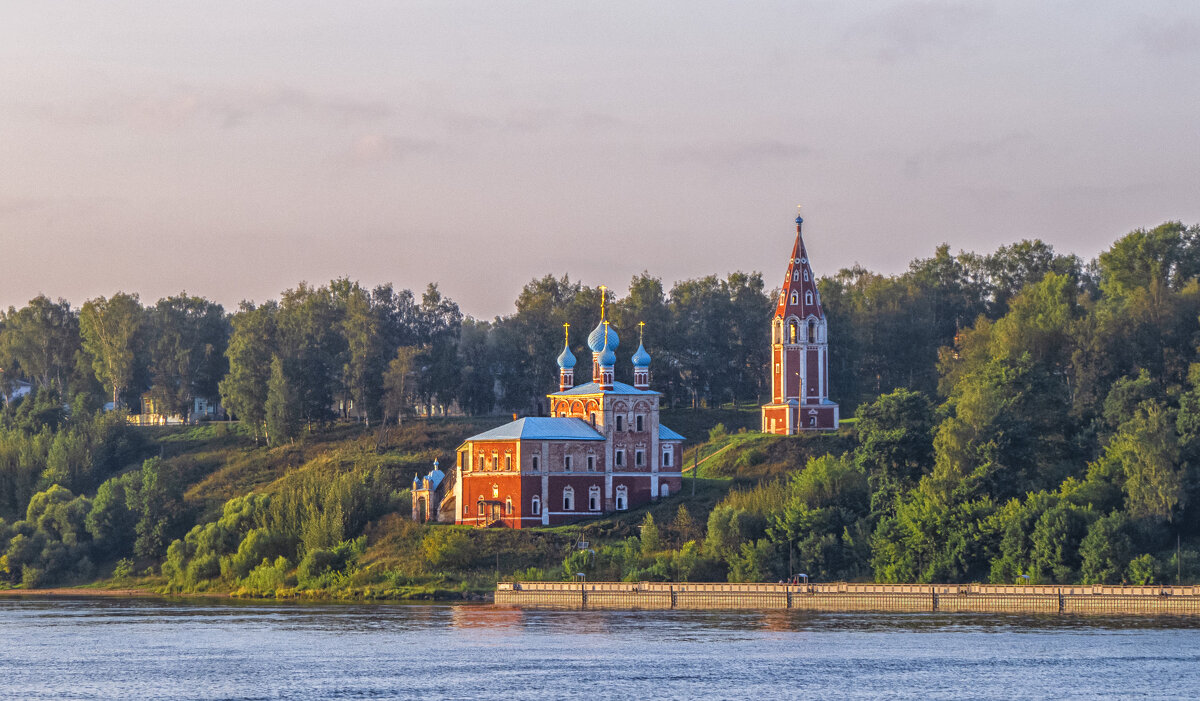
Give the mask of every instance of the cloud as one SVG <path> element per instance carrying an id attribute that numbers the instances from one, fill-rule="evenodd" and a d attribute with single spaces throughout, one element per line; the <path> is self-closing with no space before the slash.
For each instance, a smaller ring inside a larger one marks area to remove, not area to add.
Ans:
<path id="1" fill-rule="evenodd" d="M 759 162 L 813 157 L 819 154 L 809 147 L 793 143 L 768 139 L 748 142 L 689 146 L 670 149 L 664 152 L 664 159 L 669 162 L 694 163 L 712 167 L 732 167 Z"/>
<path id="2" fill-rule="evenodd" d="M 1200 48 L 1200 24 L 1194 21 L 1183 19 L 1177 19 L 1173 21 L 1153 20 L 1146 18 L 1133 31 L 1133 41 L 1148 54 L 1167 58 L 1194 53 Z"/>
<path id="3" fill-rule="evenodd" d="M 923 0 L 896 4 L 867 19 L 855 23 L 846 31 L 845 44 L 866 46 L 880 61 L 891 62 L 914 57 L 932 48 L 952 46 L 961 43 L 965 35 L 970 35 L 992 16 L 992 8 L 989 3 L 955 2 L 943 0 Z"/>
<path id="4" fill-rule="evenodd" d="M 37 117 L 78 126 L 102 126 L 118 123 L 129 123 L 140 127 L 175 128 L 194 123 L 209 123 L 224 128 L 234 128 L 256 119 L 277 119 L 288 117 L 331 122 L 341 125 L 382 120 L 394 114 L 394 108 L 385 101 L 319 94 L 310 91 L 284 86 L 245 88 L 200 87 L 181 85 L 166 90 L 140 93 L 116 92 L 75 103 L 47 103 L 27 106 Z"/>
<path id="5" fill-rule="evenodd" d="M 438 145 L 433 141 L 380 134 L 367 134 L 356 139 L 350 150 L 349 158 L 350 162 L 359 165 L 400 162 L 412 156 L 435 150 Z"/>
<path id="6" fill-rule="evenodd" d="M 992 139 L 981 139 L 962 141 L 954 141 L 916 153 L 905 159 L 904 168 L 908 176 L 921 176 L 929 170 L 964 163 L 972 163 L 1000 157 L 1011 157 L 1030 153 L 1037 145 L 1037 140 L 1029 132 L 1014 132 Z"/>

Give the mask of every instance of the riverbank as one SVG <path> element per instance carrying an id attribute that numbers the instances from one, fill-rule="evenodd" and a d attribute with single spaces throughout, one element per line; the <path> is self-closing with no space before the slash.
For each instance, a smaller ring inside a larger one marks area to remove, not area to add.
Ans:
<path id="1" fill-rule="evenodd" d="M 111 589 L 88 587 L 56 587 L 54 588 L 13 589 L 0 589 L 0 596 L 17 597 L 25 596 L 38 597 L 159 597 L 167 596 L 154 590 L 135 588 Z"/>
<path id="2" fill-rule="evenodd" d="M 1019 586 L 968 584 L 895 585 L 838 583 L 822 584 L 766 584 L 619 582 L 505 582 L 497 585 L 496 605 L 530 608 L 610 609 L 692 609 L 696 610 L 747 609 L 775 610 L 784 609 L 835 612 L 865 611 L 885 612 L 998 613 L 1136 615 L 1200 615 L 1200 587 L 1124 586 Z"/>

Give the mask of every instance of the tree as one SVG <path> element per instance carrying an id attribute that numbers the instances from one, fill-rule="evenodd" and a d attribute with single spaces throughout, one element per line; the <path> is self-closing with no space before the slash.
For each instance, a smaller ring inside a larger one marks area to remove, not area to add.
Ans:
<path id="1" fill-rule="evenodd" d="M 218 391 L 218 383 L 228 367 L 225 355 L 228 335 L 224 311 L 220 305 L 201 298 L 182 295 L 161 299 L 154 307 L 147 310 L 149 333 L 150 369 L 152 384 L 151 393 L 163 406 L 167 413 L 178 414 L 186 420 L 190 416 L 196 397 L 214 398 Z"/>
<path id="2" fill-rule="evenodd" d="M 277 356 L 271 360 L 267 397 L 265 408 L 266 432 L 270 445 L 277 445 L 293 439 L 298 435 L 301 421 L 299 410 L 300 399 L 285 373 L 282 360 Z"/>
<path id="3" fill-rule="evenodd" d="M 1183 505 L 1184 493 L 1183 477 L 1179 459 L 1179 445 L 1172 413 L 1155 401 L 1142 403 L 1135 417 L 1126 422 L 1106 447 L 1102 460 L 1119 465 L 1124 474 L 1128 513 L 1134 518 L 1147 517 L 1171 522 L 1174 510 Z"/>
<path id="4" fill-rule="evenodd" d="M 85 302 L 80 313 L 80 325 L 84 349 L 92 358 L 92 363 L 97 379 L 111 389 L 114 407 L 119 406 L 121 393 L 127 388 L 135 373 L 137 334 L 143 323 L 143 310 L 136 294 L 131 295 L 119 292 L 110 299 L 101 297 Z"/>
<path id="5" fill-rule="evenodd" d="M 662 548 L 662 541 L 659 529 L 652 515 L 647 513 L 641 525 L 641 551 L 644 556 L 650 555 Z"/>
<path id="6" fill-rule="evenodd" d="M 279 309 L 273 301 L 257 307 L 243 301 L 239 312 L 232 319 L 232 333 L 226 352 L 229 369 L 227 375 L 219 383 L 220 394 L 226 408 L 252 428 L 257 442 L 259 432 L 265 425 L 266 415 L 265 411 L 272 361 L 276 353 L 276 315 Z"/>
<path id="7" fill-rule="evenodd" d="M 142 558 L 156 560 L 162 556 L 171 540 L 175 526 L 180 516 L 182 493 L 176 474 L 162 458 L 152 458 L 143 462 L 141 470 L 141 481 L 137 495 L 139 518 L 135 526 L 137 537 L 134 547 L 135 554 Z"/>
<path id="8" fill-rule="evenodd" d="M 395 417 L 397 425 L 402 424 L 404 410 L 407 406 L 408 396 L 409 378 L 413 371 L 413 365 L 419 349 L 409 346 L 403 346 L 397 349 L 396 356 L 391 360 L 383 377 L 384 393 L 384 417 L 383 421 L 385 425 L 390 417 Z"/>
<path id="9" fill-rule="evenodd" d="M 56 386 L 65 393 L 65 382 L 71 371 L 75 354 L 81 343 L 78 317 L 71 311 L 68 301 L 61 299 L 54 303 L 42 294 L 29 301 L 27 306 L 19 310 L 10 307 L 7 314 L 0 314 L 0 365 L 6 374 L 18 370 L 40 388 Z"/>

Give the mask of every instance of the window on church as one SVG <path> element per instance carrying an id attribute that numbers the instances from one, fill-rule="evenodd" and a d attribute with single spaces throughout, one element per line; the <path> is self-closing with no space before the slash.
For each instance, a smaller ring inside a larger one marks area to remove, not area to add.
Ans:
<path id="1" fill-rule="evenodd" d="M 809 281 L 809 273 L 806 269 L 804 272 L 804 281 Z"/>
<path id="2" fill-rule="evenodd" d="M 644 415 L 637 415 L 635 418 L 636 431 L 641 432 L 644 430 Z"/>
<path id="3" fill-rule="evenodd" d="M 506 515 L 513 515 L 513 506 L 512 502 L 511 497 L 507 498 L 506 497 L 505 510 Z"/>
<path id="4" fill-rule="evenodd" d="M 794 320 L 789 323 L 789 343 L 796 343 L 798 340 L 798 329 L 797 324 Z"/>
<path id="5" fill-rule="evenodd" d="M 615 498 L 617 510 L 625 510 L 628 508 L 627 487 L 623 486 L 617 486 Z"/>
<path id="6" fill-rule="evenodd" d="M 511 471 L 512 467 L 512 455 L 505 455 L 505 470 Z"/>
<path id="7" fill-rule="evenodd" d="M 615 451 L 615 457 L 614 459 L 615 465 L 619 467 L 624 465 L 624 450 L 619 449 Z"/>
<path id="8" fill-rule="evenodd" d="M 594 511 L 600 511 L 600 498 L 598 492 L 593 492 L 589 494 L 589 510 Z"/>
<path id="9" fill-rule="evenodd" d="M 807 291 L 805 297 L 805 305 L 813 305 L 813 296 L 811 291 Z"/>
<path id="10" fill-rule="evenodd" d="M 541 511 L 541 506 L 540 497 L 534 496 L 531 502 L 531 514 L 535 516 L 539 516 Z"/>
<path id="11" fill-rule="evenodd" d="M 616 431 L 621 432 L 623 429 L 623 417 L 620 415 L 616 415 Z"/>
<path id="12" fill-rule="evenodd" d="M 531 457 L 531 468 L 534 472 L 539 470 L 539 456 L 535 455 Z"/>
<path id="13" fill-rule="evenodd" d="M 479 516 L 483 516 L 485 512 L 484 500 L 480 497 L 477 504 L 478 514 Z"/>
<path id="14" fill-rule="evenodd" d="M 665 467 L 670 467 L 672 463 L 672 452 L 670 448 L 666 448 L 663 453 L 662 465 Z"/>
<path id="15" fill-rule="evenodd" d="M 799 273 L 798 269 L 793 271 L 792 280 L 794 281 L 798 280 Z"/>
<path id="16" fill-rule="evenodd" d="M 791 295 L 790 302 L 790 304 L 794 305 L 797 304 L 798 300 L 798 293 L 793 291 Z"/>
<path id="17" fill-rule="evenodd" d="M 590 415 L 590 422 L 593 428 L 596 426 L 596 415 L 593 411 Z"/>
<path id="18" fill-rule="evenodd" d="M 809 343 L 815 343 L 817 339 L 817 326 L 815 321 L 810 320 L 808 324 L 808 339 Z"/>
<path id="19" fill-rule="evenodd" d="M 566 487 L 563 492 L 563 511 L 573 511 L 573 489 L 570 487 Z"/>
<path id="20" fill-rule="evenodd" d="M 638 449 L 635 453 L 635 465 L 639 467 L 644 466 L 644 451 Z"/>
<path id="21" fill-rule="evenodd" d="M 587 455 L 587 471 L 591 472 L 595 471 L 595 455 Z"/>
<path id="22" fill-rule="evenodd" d="M 566 455 L 564 458 L 564 471 L 571 471 L 572 467 L 572 456 Z"/>

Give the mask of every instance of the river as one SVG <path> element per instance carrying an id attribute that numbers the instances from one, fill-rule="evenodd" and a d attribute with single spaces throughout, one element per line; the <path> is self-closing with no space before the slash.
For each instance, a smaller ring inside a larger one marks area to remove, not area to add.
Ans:
<path id="1" fill-rule="evenodd" d="M 815 698 L 1090 698 L 1107 697 L 1200 698 L 1200 620 L 1060 617 L 681 611 L 628 612 L 522 611 L 478 605 L 307 604 L 139 599 L 0 599 L 0 688 L 7 699 L 186 699 L 417 698 L 428 699 L 623 698 L 736 699 Z"/>

